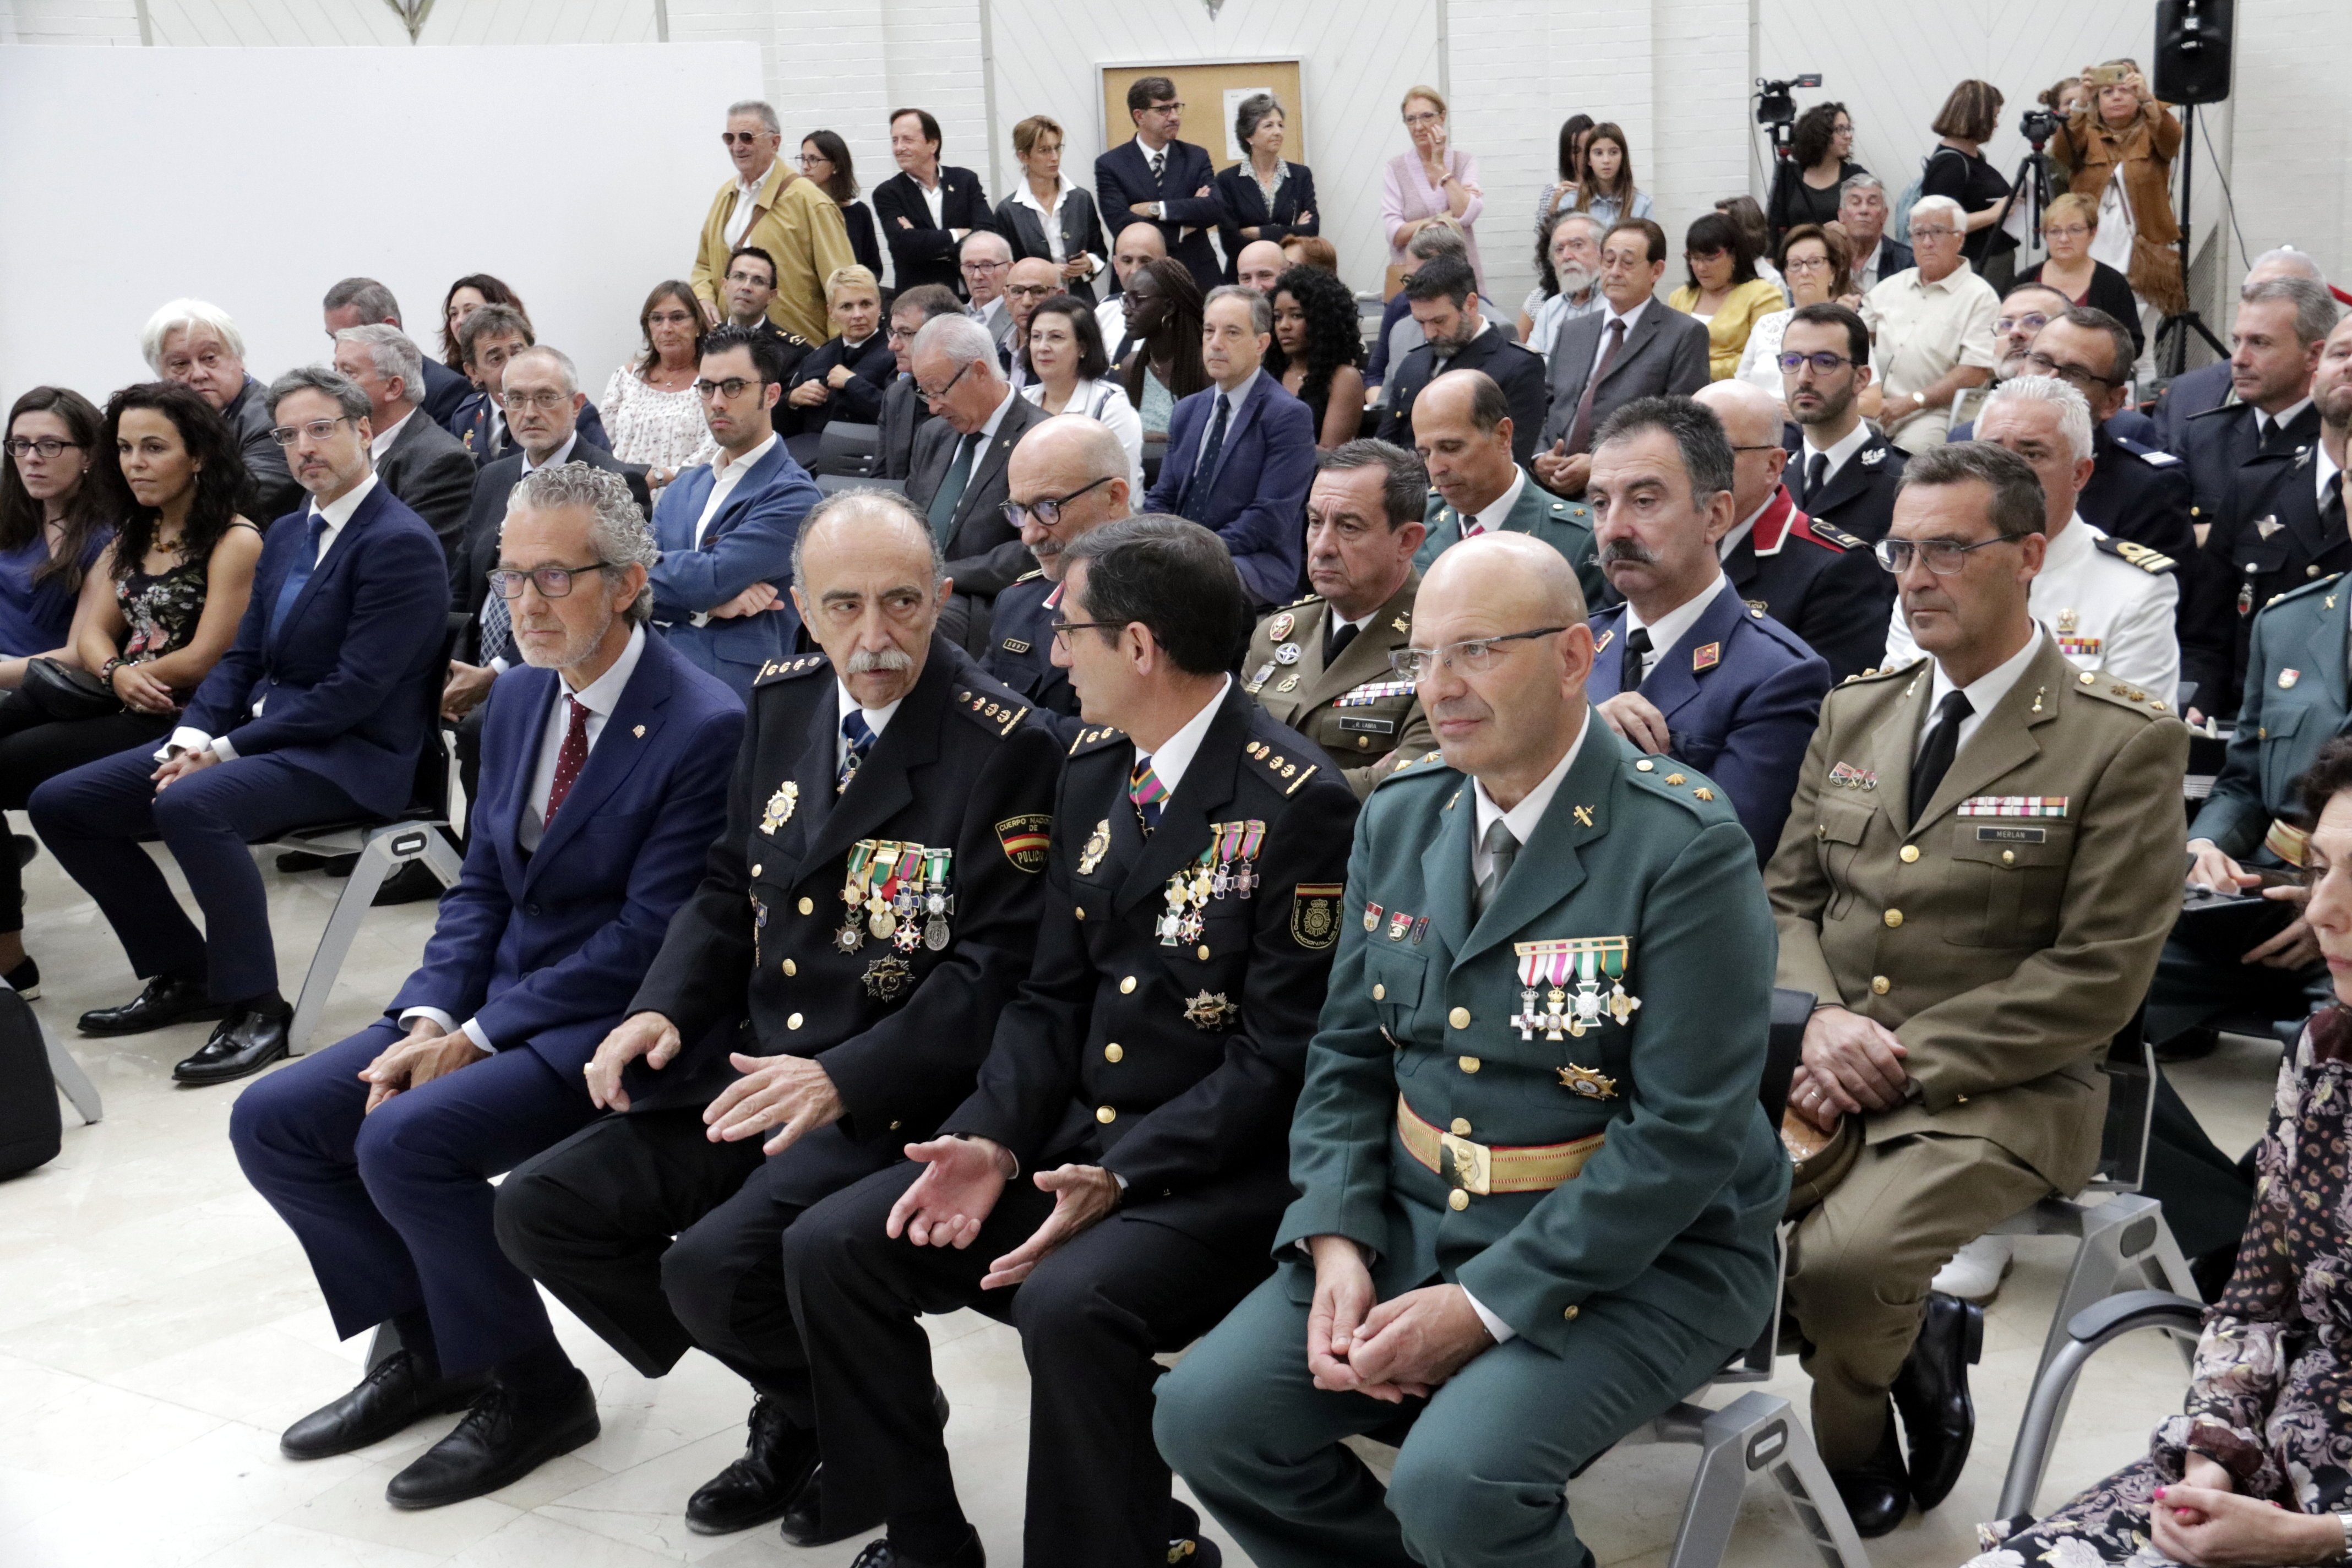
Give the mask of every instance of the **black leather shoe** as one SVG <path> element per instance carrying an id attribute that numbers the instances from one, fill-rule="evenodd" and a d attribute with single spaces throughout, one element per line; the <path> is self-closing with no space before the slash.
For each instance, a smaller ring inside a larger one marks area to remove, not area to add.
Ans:
<path id="1" fill-rule="evenodd" d="M 547 1461 L 593 1440 L 601 1430 L 593 1389 L 585 1376 L 575 1372 L 575 1387 L 572 1396 L 550 1407 L 525 1406 L 500 1383 L 490 1381 L 453 1431 L 391 1479 L 384 1494 L 391 1506 L 404 1510 L 430 1509 L 479 1497 L 514 1483 Z"/>
<path id="2" fill-rule="evenodd" d="M 40 994 L 40 974 L 36 962 L 28 955 L 21 963 L 0 978 L 9 989 L 15 990 L 26 1002 L 37 999 Z"/>
<path id="3" fill-rule="evenodd" d="M 280 1005 L 271 1007 L 239 1005 L 220 1022 L 204 1046 L 172 1069 L 174 1080 L 189 1086 L 210 1086 L 247 1077 L 289 1054 L 290 1009 Z"/>
<path id="4" fill-rule="evenodd" d="M 807 1486 L 818 1468 L 819 1450 L 816 1432 L 793 1427 L 780 1403 L 762 1394 L 755 1399 L 748 1422 L 748 1440 L 744 1455 L 692 1494 L 686 1508 L 686 1522 L 695 1532 L 714 1535 L 738 1532 L 782 1517 Z"/>
<path id="5" fill-rule="evenodd" d="M 385 907 L 427 900 L 438 900 L 446 889 L 423 859 L 416 859 L 402 864 L 381 885 L 373 900 L 373 907 Z"/>
<path id="6" fill-rule="evenodd" d="M 447 1380 L 404 1349 L 385 1358 L 350 1392 L 293 1424 L 281 1436 L 281 1452 L 290 1459 L 310 1460 L 341 1455 L 378 1442 L 430 1415 L 466 1408 L 487 1384 L 486 1375 Z"/>
<path id="7" fill-rule="evenodd" d="M 1867 1539 L 1886 1535 L 1898 1526 L 1909 1510 L 1910 1485 L 1896 1434 L 1894 1415 L 1888 1412 L 1878 1447 L 1863 1466 L 1852 1470 L 1832 1470 L 1829 1475 L 1860 1537 Z"/>
<path id="8" fill-rule="evenodd" d="M 2197 1026 L 2156 1044 L 2153 1052 L 2159 1064 L 2169 1064 L 2201 1059 L 2213 1054 L 2219 1044 L 2219 1031 L 2210 1026 Z"/>
<path id="9" fill-rule="evenodd" d="M 918 1559 L 899 1552 L 887 1538 L 869 1542 L 852 1562 L 850 1568 L 985 1568 L 986 1557 L 977 1530 L 969 1531 L 965 1544 L 949 1558 L 936 1562 Z"/>
<path id="10" fill-rule="evenodd" d="M 883 1521 L 875 1517 L 845 1518 L 827 1524 L 823 1509 L 823 1472 L 821 1464 L 813 1465 L 806 1479 L 782 1511 L 780 1533 L 786 1543 L 797 1547 L 814 1547 L 834 1543 L 878 1526 Z M 942 1431 L 949 1418 L 950 1407 L 943 1389 L 934 1384 L 933 1407 Z"/>
<path id="11" fill-rule="evenodd" d="M 1171 1568 L 1222 1568 L 1222 1552 L 1219 1546 L 1202 1533 L 1200 1518 L 1196 1510 L 1179 1500 L 1171 1499 L 1169 1550 L 1166 1560 Z"/>
<path id="12" fill-rule="evenodd" d="M 1966 1463 L 1974 1436 L 1975 1416 L 1966 1368 L 1979 1359 L 1983 1331 L 1983 1308 L 1951 1296 L 1930 1292 L 1918 1337 L 1894 1383 L 1893 1398 L 1902 1419 L 1909 1459 L 1910 1492 L 1922 1511 L 1934 1508 L 1950 1494 Z"/>
<path id="13" fill-rule="evenodd" d="M 189 1021 L 208 1021 L 225 1018 L 230 1006 L 210 1000 L 205 981 L 159 975 L 150 979 L 137 998 L 121 1006 L 91 1010 L 79 1016 L 77 1026 L 82 1034 L 101 1037 L 123 1036 L 142 1033 Z"/>

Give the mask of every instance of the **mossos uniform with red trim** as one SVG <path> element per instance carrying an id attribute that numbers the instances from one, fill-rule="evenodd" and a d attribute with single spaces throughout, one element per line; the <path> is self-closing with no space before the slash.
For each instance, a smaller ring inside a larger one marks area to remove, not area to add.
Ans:
<path id="1" fill-rule="evenodd" d="M 1746 531 L 1736 531 L 1722 552 L 1722 569 L 1743 601 L 1790 629 L 1829 664 L 1832 679 L 1840 680 L 1884 663 L 1886 627 L 1895 592 L 1895 579 L 1879 565 L 1868 543 L 1854 533 L 1813 519 L 1796 506 L 1786 486 L 1781 486 Z"/>

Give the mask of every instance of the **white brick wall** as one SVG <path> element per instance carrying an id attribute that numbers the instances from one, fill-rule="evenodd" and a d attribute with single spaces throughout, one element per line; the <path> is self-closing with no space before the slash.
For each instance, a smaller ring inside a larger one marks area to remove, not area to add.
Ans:
<path id="1" fill-rule="evenodd" d="M 2347 128 L 2352 93 L 2346 81 L 2347 10 L 2341 0 L 2263 0 L 2240 6 L 2233 110 L 2234 145 L 2240 155 L 2231 159 L 2238 225 L 2252 255 L 2288 242 L 2315 255 L 2339 285 L 2352 284 L 2352 131 Z M 2201 158 L 2196 171 L 2198 211 L 2219 213 L 2222 193 Z"/>

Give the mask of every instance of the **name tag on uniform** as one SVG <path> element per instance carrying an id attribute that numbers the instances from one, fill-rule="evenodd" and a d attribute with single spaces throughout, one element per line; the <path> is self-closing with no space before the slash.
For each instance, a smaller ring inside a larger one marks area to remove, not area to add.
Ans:
<path id="1" fill-rule="evenodd" d="M 2062 818 L 2067 816 L 2069 796 L 1991 796 L 1969 797 L 1960 804 L 1956 814 L 1962 817 L 2025 817 Z"/>
<path id="2" fill-rule="evenodd" d="M 1396 724 L 1393 720 L 1364 717 L 1341 717 L 1339 721 L 1339 727 L 1344 732 L 1359 732 L 1385 735 L 1395 733 Z"/>
<path id="3" fill-rule="evenodd" d="M 1977 842 L 1987 842 L 2025 844 L 2041 844 L 2046 842 L 2048 830 L 2039 827 L 2027 827 L 1979 826 L 1974 831 Z"/>
<path id="4" fill-rule="evenodd" d="M 1003 639 L 1001 646 L 1003 650 L 1017 655 L 1023 655 L 1030 651 L 1032 645 L 1027 641 L 1011 637 Z"/>

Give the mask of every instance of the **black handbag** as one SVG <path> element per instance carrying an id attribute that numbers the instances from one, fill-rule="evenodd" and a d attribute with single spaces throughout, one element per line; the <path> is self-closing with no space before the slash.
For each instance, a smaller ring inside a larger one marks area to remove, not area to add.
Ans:
<path id="1" fill-rule="evenodd" d="M 61 1149 L 61 1120 L 54 1079 L 38 1025 L 28 1006 L 16 992 L 0 985 L 0 1178 L 10 1177 L 54 1160 Z"/>
<path id="2" fill-rule="evenodd" d="M 17 695 L 48 720 L 70 721 L 110 716 L 123 710 L 124 705 L 109 681 L 89 671 L 48 657 L 29 658 Z"/>

